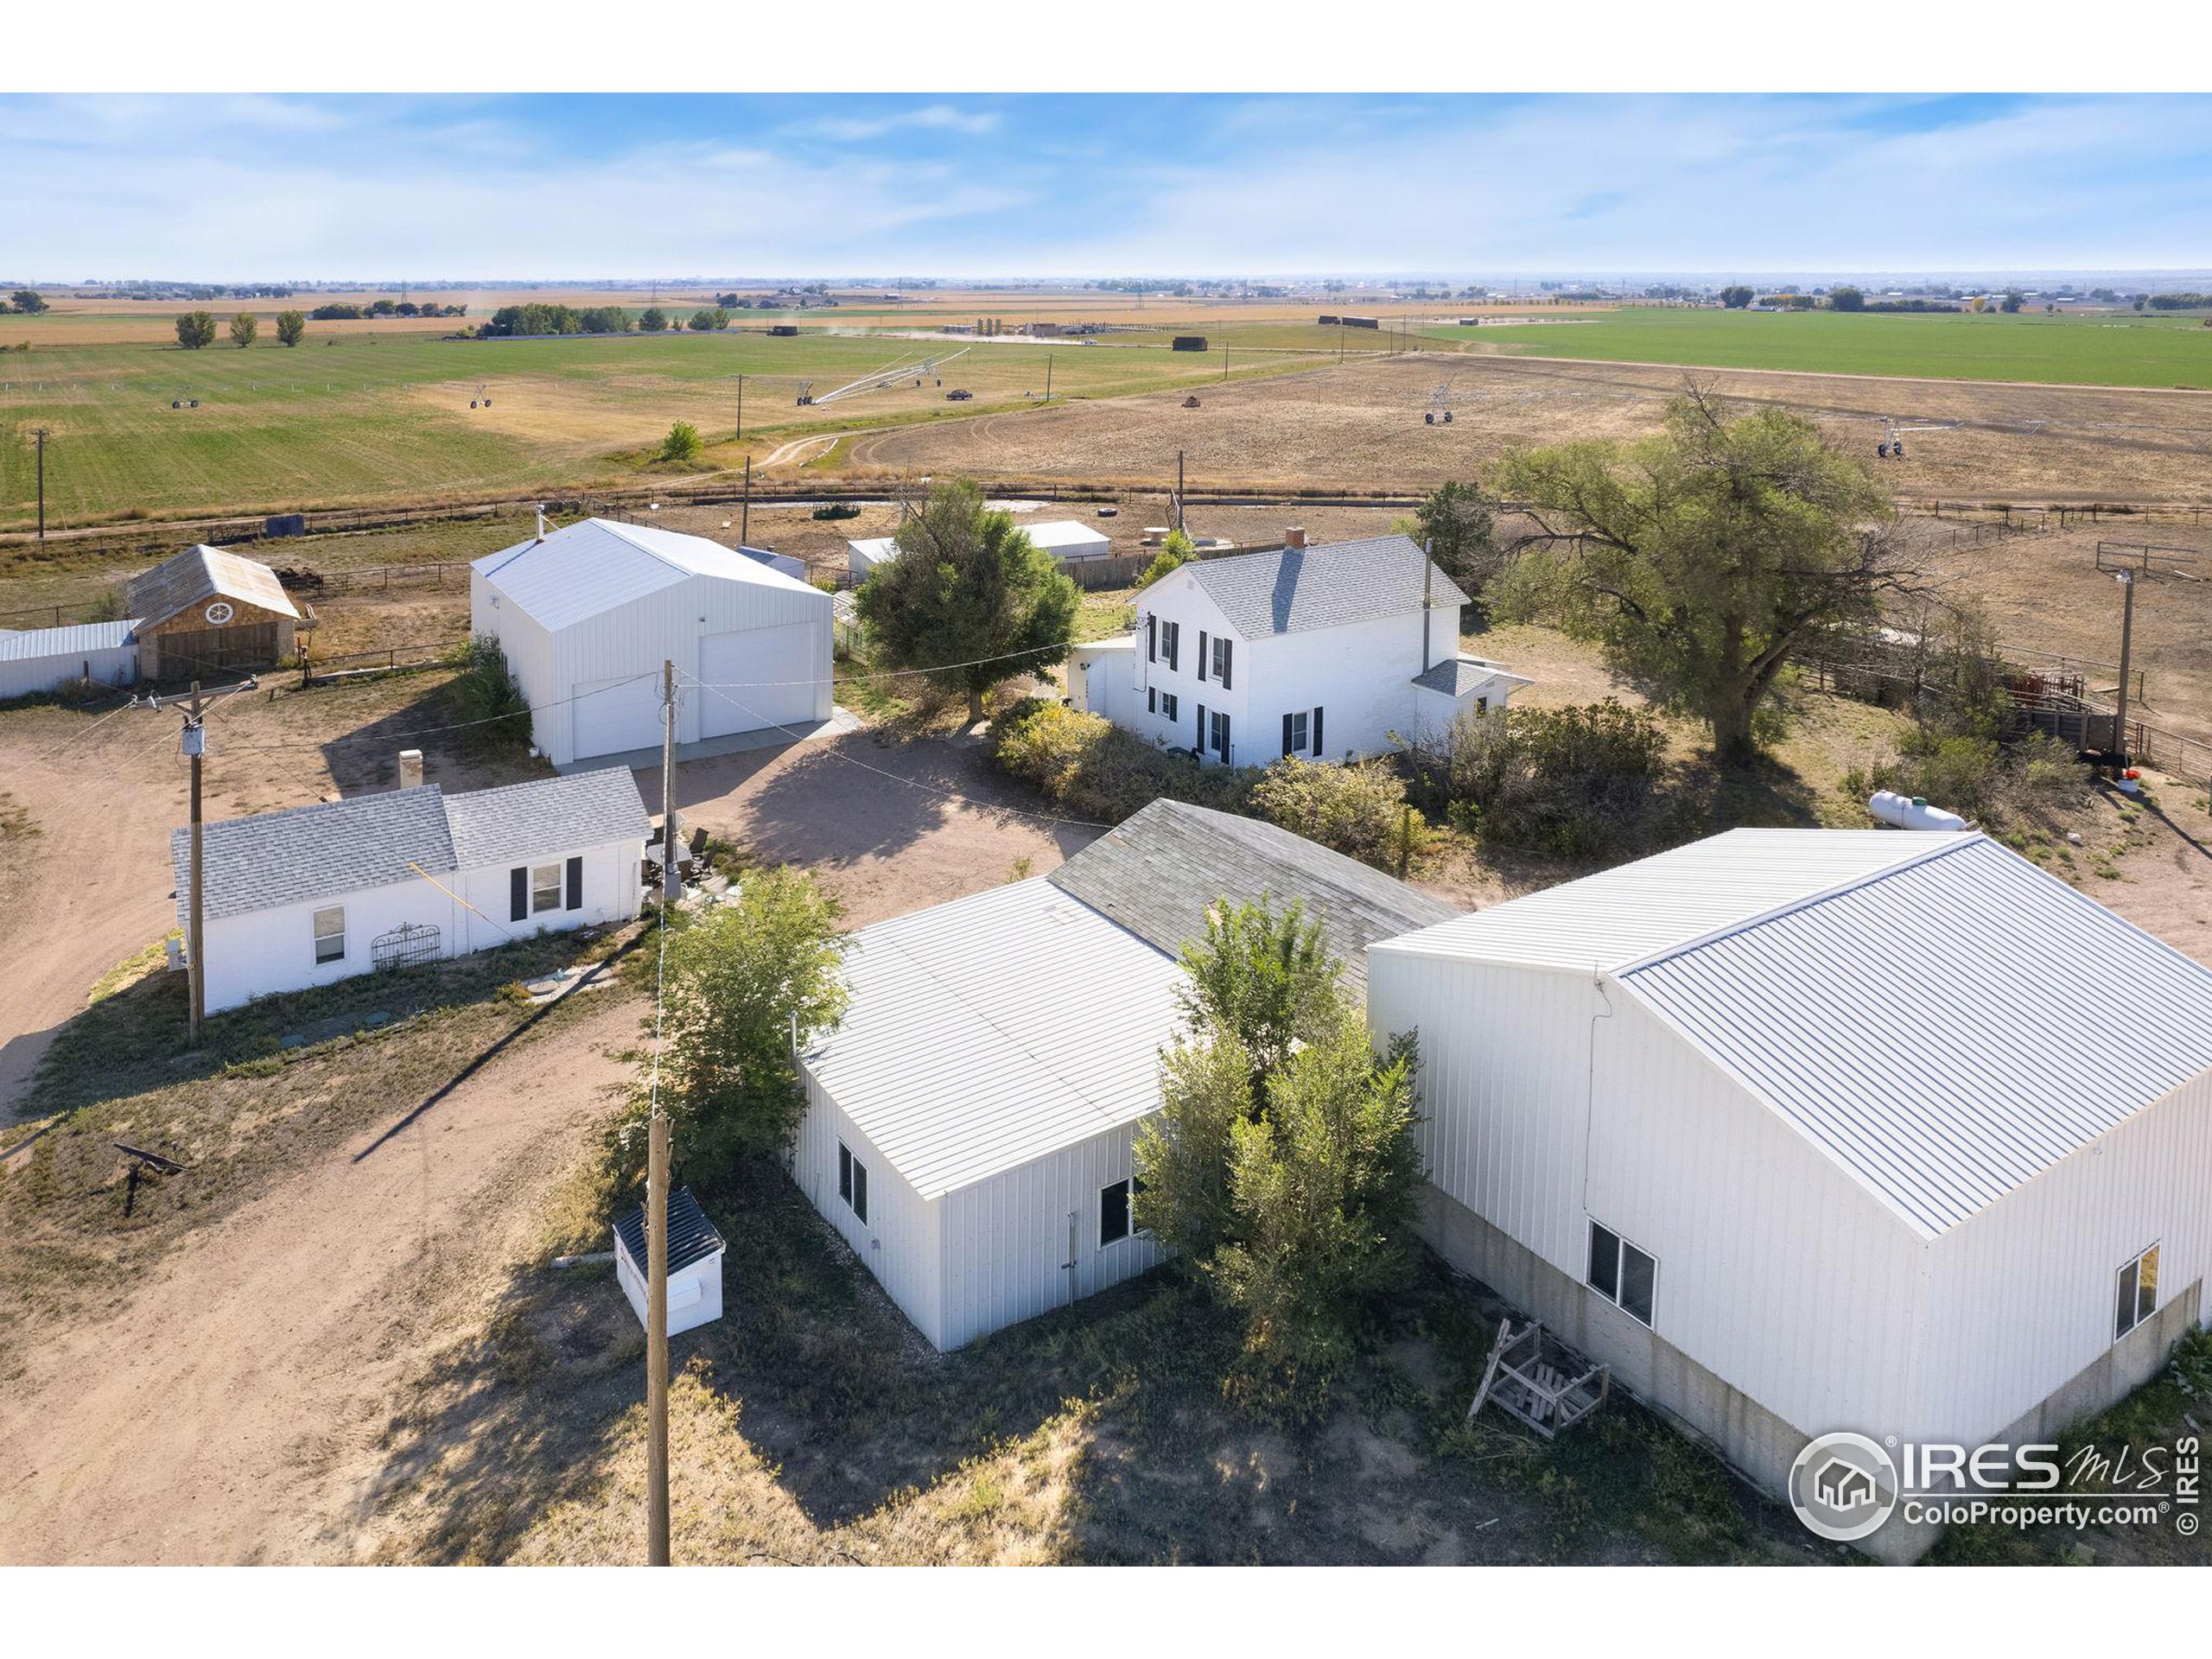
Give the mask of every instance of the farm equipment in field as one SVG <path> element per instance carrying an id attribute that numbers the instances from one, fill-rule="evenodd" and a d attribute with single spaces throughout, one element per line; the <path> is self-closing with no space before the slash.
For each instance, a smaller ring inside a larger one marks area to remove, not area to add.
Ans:
<path id="1" fill-rule="evenodd" d="M 1885 437 L 1878 442 L 1878 460 L 1904 460 L 1907 456 L 1904 436 L 1907 433 L 1936 432 L 1956 429 L 1960 422 L 1904 423 L 1892 417 L 1885 421 Z"/>
<path id="2" fill-rule="evenodd" d="M 1452 382 L 1448 380 L 1434 389 L 1430 397 L 1428 408 L 1424 416 L 1425 425 L 1452 424 L 1453 420 L 1451 401 Z"/>
<path id="3" fill-rule="evenodd" d="M 480 382 L 476 388 L 476 395 L 472 398 L 469 407 L 473 411 L 481 407 L 488 410 L 492 405 L 492 398 L 486 385 Z"/>

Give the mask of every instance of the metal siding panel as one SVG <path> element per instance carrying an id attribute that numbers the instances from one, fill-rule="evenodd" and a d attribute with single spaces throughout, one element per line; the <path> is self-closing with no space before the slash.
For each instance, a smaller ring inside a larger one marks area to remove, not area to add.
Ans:
<path id="1" fill-rule="evenodd" d="M 903 1179 L 892 1162 L 856 1126 L 804 1062 L 801 1073 L 808 1102 L 792 1156 L 792 1179 L 926 1339 L 941 1350 L 955 1344 L 944 1341 L 944 1294 L 939 1208 L 925 1200 Z M 863 1224 L 839 1197 L 836 1185 L 837 1147 L 841 1140 L 868 1166 L 869 1217 Z"/>

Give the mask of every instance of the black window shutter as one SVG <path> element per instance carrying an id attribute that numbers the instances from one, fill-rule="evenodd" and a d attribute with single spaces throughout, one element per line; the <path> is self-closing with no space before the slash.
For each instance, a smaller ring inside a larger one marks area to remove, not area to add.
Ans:
<path id="1" fill-rule="evenodd" d="M 1221 684 L 1224 690 L 1231 689 L 1231 671 L 1233 655 L 1233 641 L 1225 638 L 1222 640 Z"/>
<path id="2" fill-rule="evenodd" d="M 1282 716 L 1282 734 L 1281 744 L 1282 753 L 1286 757 L 1293 753 L 1293 715 L 1287 713 Z"/>
<path id="3" fill-rule="evenodd" d="M 511 871 L 511 919 L 518 922 L 526 920 L 529 914 L 530 890 L 530 875 L 527 867 L 517 867 Z"/>
<path id="4" fill-rule="evenodd" d="M 1148 613 L 1146 620 L 1147 626 L 1147 661 L 1157 661 L 1157 639 L 1158 628 L 1156 617 Z"/>
<path id="5" fill-rule="evenodd" d="M 1202 754 L 1207 747 L 1207 712 L 1203 703 L 1197 705 L 1195 751 Z"/>
<path id="6" fill-rule="evenodd" d="M 1179 624 L 1171 624 L 1168 638 L 1169 654 L 1168 660 L 1172 671 L 1179 670 Z"/>
<path id="7" fill-rule="evenodd" d="M 1157 713 L 1157 692 L 1156 688 L 1147 686 L 1147 713 Z"/>
<path id="8" fill-rule="evenodd" d="M 1229 758 L 1231 742 L 1231 717 L 1224 714 L 1219 717 L 1221 736 L 1218 752 L 1222 759 L 1226 762 Z"/>
<path id="9" fill-rule="evenodd" d="M 583 859 L 580 855 L 568 858 L 566 865 L 566 909 L 577 910 L 583 907 Z"/>
<path id="10" fill-rule="evenodd" d="M 1323 709 L 1318 707 L 1313 709 L 1311 739 L 1313 753 L 1318 759 L 1324 754 L 1323 738 Z"/>
<path id="11" fill-rule="evenodd" d="M 1208 670 L 1207 656 L 1208 645 L 1208 635 L 1203 629 L 1198 635 L 1198 658 L 1196 675 L 1202 681 L 1206 680 Z"/>

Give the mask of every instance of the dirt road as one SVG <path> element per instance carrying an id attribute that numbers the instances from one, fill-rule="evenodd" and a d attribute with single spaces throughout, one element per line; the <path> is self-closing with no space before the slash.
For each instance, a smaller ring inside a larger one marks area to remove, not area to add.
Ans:
<path id="1" fill-rule="evenodd" d="M 188 1563 L 347 1561 L 366 1553 L 367 1478 L 392 1399 L 446 1332 L 485 1318 L 506 1269 L 531 1249 L 538 1195 L 577 1148 L 618 1068 L 607 1052 L 635 1038 L 636 1005 L 615 999 L 517 1049 L 413 1118 L 411 1100 L 315 1166 L 184 1245 L 107 1319 L 45 1338 L 0 1402 L 0 1562 Z"/>

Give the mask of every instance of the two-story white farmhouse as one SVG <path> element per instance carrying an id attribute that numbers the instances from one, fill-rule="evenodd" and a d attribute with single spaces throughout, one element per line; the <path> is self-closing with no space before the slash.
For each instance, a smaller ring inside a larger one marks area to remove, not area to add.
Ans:
<path id="1" fill-rule="evenodd" d="M 210 1012 L 235 1007 L 256 997 L 322 984 L 382 967 L 464 955 L 544 931 L 629 919 L 639 914 L 646 815 L 632 772 L 608 769 L 448 797 L 433 783 L 203 826 L 203 948 L 205 1003 Z M 190 831 L 178 828 L 171 837 L 180 927 L 188 925 Z"/>
<path id="2" fill-rule="evenodd" d="M 1294 531 L 1282 549 L 1186 563 L 1140 594 L 1134 633 L 1075 648 L 1068 669 L 1069 702 L 1165 747 L 1185 747 L 1212 761 L 1259 766 L 1288 755 L 1323 761 L 1355 759 L 1397 749 L 1423 733 L 1442 730 L 1468 709 L 1501 708 L 1526 679 L 1459 649 L 1458 614 L 1468 597 L 1402 534 L 1311 547 Z"/>

